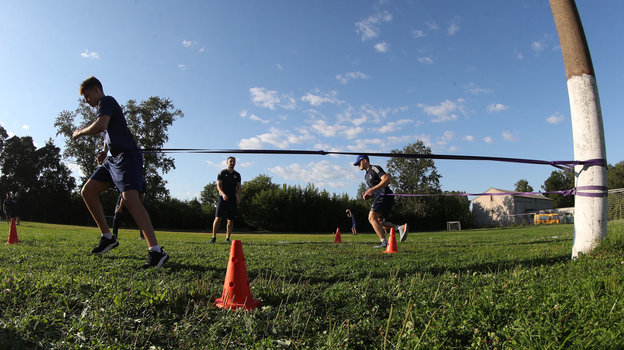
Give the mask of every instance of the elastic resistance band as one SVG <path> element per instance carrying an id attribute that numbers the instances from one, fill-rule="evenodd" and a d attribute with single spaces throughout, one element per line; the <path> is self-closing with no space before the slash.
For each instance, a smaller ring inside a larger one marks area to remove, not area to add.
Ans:
<path id="1" fill-rule="evenodd" d="M 552 161 L 518 158 L 479 156 L 455 155 L 431 154 L 405 153 L 394 153 L 366 152 L 368 153 L 355 152 L 300 150 L 274 150 L 252 149 L 203 149 L 181 148 L 170 148 L 166 149 L 143 149 L 142 152 L 147 153 L 222 153 L 237 154 L 241 153 L 252 154 L 276 154 L 299 155 L 357 155 L 364 154 L 371 156 L 398 158 L 437 159 L 456 160 L 474 160 L 504 162 L 531 164 L 551 165 L 560 169 L 573 171 L 574 167 L 578 165 L 589 166 L 601 166 L 606 167 L 607 163 L 605 159 L 594 159 L 579 161 L 575 160 L 571 161 Z"/>
<path id="2" fill-rule="evenodd" d="M 481 196 L 486 195 L 495 196 L 518 195 L 532 195 L 555 194 L 560 194 L 564 196 L 573 195 L 588 197 L 606 197 L 608 194 L 608 188 L 603 186 L 580 186 L 568 190 L 556 191 L 534 192 L 509 192 L 477 193 L 450 193 L 428 194 L 383 194 L 386 196 L 409 197 L 417 197 L 456 196 Z M 584 192 L 586 191 L 601 191 L 599 192 Z"/>

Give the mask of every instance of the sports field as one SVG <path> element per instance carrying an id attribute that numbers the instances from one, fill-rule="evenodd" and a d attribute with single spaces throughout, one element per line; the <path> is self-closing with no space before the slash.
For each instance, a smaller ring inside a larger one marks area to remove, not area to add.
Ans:
<path id="1" fill-rule="evenodd" d="M 207 245 L 208 233 L 158 232 L 159 241 L 172 258 L 160 269 L 138 270 L 146 256 L 146 247 L 134 229 L 120 232 L 120 246 L 100 258 L 88 254 L 99 238 L 95 228 L 23 222 L 17 229 L 22 245 L 0 245 L 0 349 L 53 348 L 58 349 L 97 348 L 148 349 L 267 349 L 341 349 L 362 348 L 379 349 L 482 348 L 487 349 L 556 348 L 624 348 L 624 222 L 609 222 L 608 239 L 591 255 L 570 262 L 573 226 L 566 225 L 444 232 L 411 233 L 405 243 L 399 243 L 397 254 L 387 254 L 371 247 L 379 241 L 371 234 L 353 235 L 342 233 L 342 244 L 334 244 L 333 234 L 233 234 L 233 239 L 241 239 L 253 298 L 263 300 L 263 306 L 251 312 L 221 310 L 212 303 L 221 296 L 230 248 L 219 234 L 218 244 Z M 1 223 L 8 236 L 8 225 Z"/>

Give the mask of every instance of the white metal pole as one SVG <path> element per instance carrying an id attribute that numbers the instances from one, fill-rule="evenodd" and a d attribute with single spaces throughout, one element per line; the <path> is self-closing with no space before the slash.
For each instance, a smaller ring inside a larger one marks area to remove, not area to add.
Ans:
<path id="1" fill-rule="evenodd" d="M 582 26 L 574 0 L 549 0 L 560 40 L 568 86 L 573 133 L 574 157 L 577 160 L 605 159 L 605 166 L 575 166 L 575 177 L 576 187 L 593 186 L 601 186 L 604 190 L 589 191 L 584 189 L 584 192 L 606 193 L 607 185 L 606 151 L 602 115 L 596 81 L 591 58 Z M 577 258 L 579 253 L 587 253 L 593 250 L 599 241 L 606 236 L 607 226 L 607 199 L 606 194 L 602 197 L 575 196 L 574 231 L 574 241 L 572 251 L 572 258 Z"/>

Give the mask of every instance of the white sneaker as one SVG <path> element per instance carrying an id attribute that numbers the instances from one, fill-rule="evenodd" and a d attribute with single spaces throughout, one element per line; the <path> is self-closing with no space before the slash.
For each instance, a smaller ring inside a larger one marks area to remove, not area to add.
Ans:
<path id="1" fill-rule="evenodd" d="M 386 248 L 387 244 L 387 240 L 382 241 L 379 245 L 377 245 L 372 248 Z"/>
<path id="2" fill-rule="evenodd" d="M 408 227 L 407 223 L 404 224 L 398 227 L 398 229 L 400 236 L 400 242 L 404 242 L 406 240 L 408 232 Z"/>

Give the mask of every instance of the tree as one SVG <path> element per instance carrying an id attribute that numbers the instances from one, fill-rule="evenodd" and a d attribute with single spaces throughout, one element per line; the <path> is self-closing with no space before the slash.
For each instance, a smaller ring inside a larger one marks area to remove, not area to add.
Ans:
<path id="1" fill-rule="evenodd" d="M 201 202 L 204 207 L 212 208 L 216 207 L 218 199 L 218 192 L 216 180 L 210 183 L 204 186 L 204 189 L 201 191 L 200 196 Z"/>
<path id="2" fill-rule="evenodd" d="M 22 193 L 26 193 L 38 186 L 37 177 L 39 173 L 38 166 L 38 161 L 34 144 L 31 136 L 21 137 L 14 136 L 4 141 L 2 172 L 1 180 L 10 191 L 17 191 Z"/>
<path id="3" fill-rule="evenodd" d="M 173 123 L 177 117 L 183 117 L 182 111 L 175 108 L 170 99 L 163 99 L 159 97 L 150 97 L 149 99 L 138 104 L 133 100 L 129 100 L 125 105 L 124 109 L 128 126 L 131 132 L 137 139 L 139 147 L 143 149 L 161 149 L 168 140 L 168 129 Z M 165 186 L 166 182 L 160 173 L 165 174 L 175 168 L 175 163 L 173 158 L 167 156 L 161 152 L 144 152 L 144 173 L 146 180 L 146 191 L 153 198 L 159 198 L 168 197 L 169 193 Z"/>
<path id="4" fill-rule="evenodd" d="M 610 164 L 608 166 L 608 189 L 615 189 L 624 188 L 624 161 L 620 161 L 614 166 Z"/>
<path id="5" fill-rule="evenodd" d="M 528 180 L 524 179 L 522 179 L 515 183 L 515 191 L 518 192 L 534 192 L 534 191 L 533 187 L 529 185 Z"/>
<path id="6" fill-rule="evenodd" d="M 391 178 L 393 190 L 398 193 L 408 193 L 431 194 L 440 193 L 441 191 L 439 182 L 441 177 L 437 170 L 433 159 L 419 158 L 411 158 L 393 157 L 387 163 L 388 174 Z M 432 209 L 434 209 L 430 204 L 433 198 L 418 198 L 412 197 L 403 200 L 397 201 L 397 206 L 399 210 L 404 210 L 418 216 L 428 216 L 433 214 Z M 431 154 L 431 149 L 424 144 L 420 139 L 416 142 L 406 146 L 401 150 L 392 150 L 391 154 L 404 154 L 408 153 L 417 154 Z"/>
<path id="7" fill-rule="evenodd" d="M 574 188 L 575 184 L 574 174 L 569 171 L 564 171 L 556 170 L 551 172 L 551 175 L 545 181 L 541 187 L 545 192 L 562 191 Z M 556 208 L 570 207 L 574 206 L 574 196 L 570 195 L 566 196 L 554 193 L 555 194 L 546 194 L 546 196 L 554 200 L 553 205 Z"/>
<path id="8" fill-rule="evenodd" d="M 130 130 L 136 138 L 139 149 L 160 149 L 168 140 L 168 129 L 177 117 L 183 117 L 182 112 L 174 107 L 170 100 L 157 97 L 150 97 L 149 99 L 138 104 L 133 100 L 128 101 L 124 108 L 127 123 Z M 103 139 L 98 137 L 85 137 L 75 140 L 71 138 L 73 131 L 79 126 L 88 125 L 96 119 L 93 109 L 82 100 L 79 100 L 79 107 L 74 111 L 62 111 L 56 119 L 54 125 L 57 130 L 57 134 L 66 137 L 64 154 L 65 158 L 75 161 L 85 175 L 81 180 L 85 182 L 87 178 L 96 168 L 95 156 L 103 146 Z M 174 159 L 166 156 L 159 152 L 145 152 L 144 157 L 144 172 L 146 179 L 146 192 L 150 194 L 148 198 L 159 198 L 168 197 L 169 193 L 165 186 L 166 182 L 161 175 L 175 168 Z"/>

